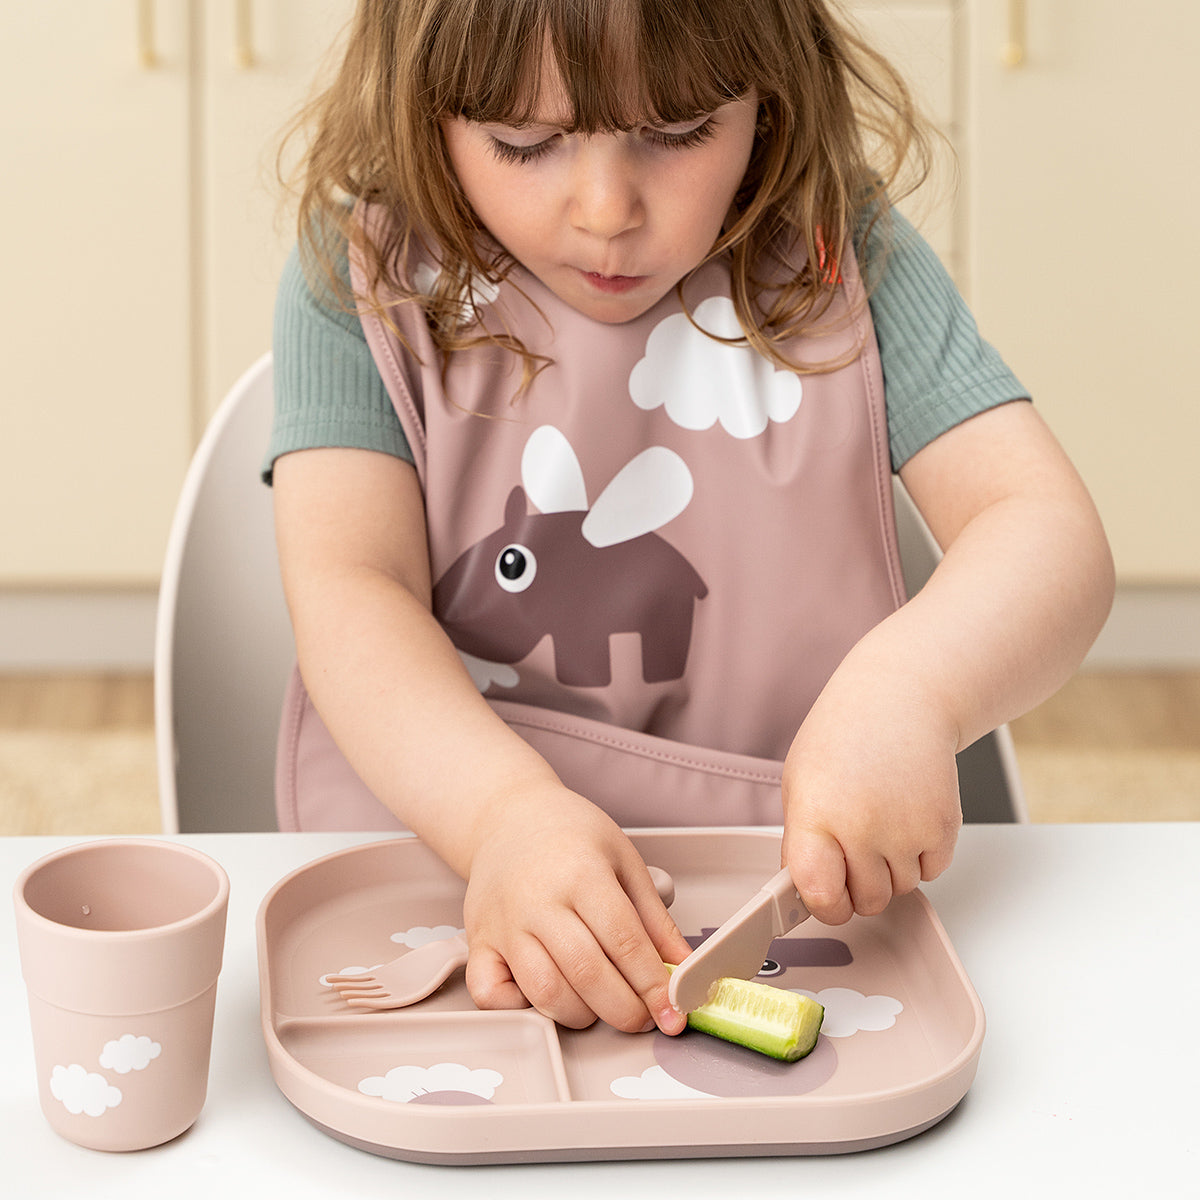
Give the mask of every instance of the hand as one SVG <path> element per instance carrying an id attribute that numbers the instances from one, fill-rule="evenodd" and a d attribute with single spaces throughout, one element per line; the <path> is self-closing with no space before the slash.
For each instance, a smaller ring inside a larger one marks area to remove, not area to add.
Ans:
<path id="1" fill-rule="evenodd" d="M 845 663 L 823 692 L 795 738 L 785 764 L 783 786 L 785 829 L 782 854 L 802 897 L 812 914 L 826 924 L 842 924 L 855 914 L 875 915 L 893 899 L 938 876 L 950 863 L 962 819 L 955 756 L 958 735 L 950 722 L 942 718 L 936 696 L 915 694 L 913 680 L 875 674 L 867 678 Z"/>
<path id="2" fill-rule="evenodd" d="M 665 962 L 677 963 L 691 951 L 661 901 L 642 861 L 629 839 L 603 812 L 560 784 L 495 807 L 497 819 L 488 821 L 471 862 L 464 910 L 470 954 L 465 980 L 473 1000 L 483 1010 L 532 1006 L 567 1027 L 584 1028 L 598 1017 L 622 1031 L 634 1032 L 657 1026 L 668 1035 L 681 1032 L 686 1020 L 668 1002 Z"/>

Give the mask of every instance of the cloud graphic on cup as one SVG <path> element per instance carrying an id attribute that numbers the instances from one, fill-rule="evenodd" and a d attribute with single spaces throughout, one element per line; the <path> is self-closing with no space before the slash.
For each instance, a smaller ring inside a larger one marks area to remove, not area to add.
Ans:
<path id="1" fill-rule="evenodd" d="M 426 1068 L 410 1065 L 393 1067 L 383 1076 L 367 1077 L 358 1083 L 358 1092 L 395 1102 L 407 1102 L 432 1093 L 447 1092 L 473 1095 L 485 1100 L 491 1100 L 497 1087 L 504 1081 L 500 1072 L 484 1068 L 472 1070 L 464 1065 L 455 1063 L 442 1063 Z"/>
<path id="2" fill-rule="evenodd" d="M 741 340 L 743 336 L 732 300 L 718 296 L 702 301 L 694 310 L 696 329 L 683 312 L 670 315 L 656 326 L 647 340 L 645 356 L 634 366 L 629 383 L 630 396 L 640 408 L 649 411 L 662 406 L 671 420 L 682 428 L 698 431 L 709 429 L 718 422 L 733 438 L 748 439 L 761 435 L 771 421 L 782 423 L 792 419 L 799 410 L 803 389 L 800 376 L 777 368 L 747 344 L 727 345 L 706 334 Z"/>
<path id="3" fill-rule="evenodd" d="M 50 1093 L 66 1107 L 67 1111 L 74 1115 L 85 1114 L 92 1117 L 98 1117 L 121 1103 L 123 1097 L 120 1089 L 112 1085 L 101 1075 L 89 1072 L 80 1063 L 67 1066 L 56 1065 L 53 1069 L 50 1082 Z"/>
<path id="4" fill-rule="evenodd" d="M 853 989 L 833 987 L 815 993 L 801 989 L 789 989 L 816 1000 L 826 1009 L 820 1032 L 827 1037 L 848 1037 L 860 1031 L 880 1032 L 892 1027 L 904 1006 L 898 999 L 884 995 L 865 995 Z"/>
<path id="5" fill-rule="evenodd" d="M 148 1037 L 126 1034 L 119 1039 L 106 1042 L 98 1061 L 102 1067 L 115 1071 L 119 1074 L 143 1070 L 161 1054 L 162 1046 Z"/>
<path id="6" fill-rule="evenodd" d="M 646 1100 L 690 1098 L 712 1098 L 712 1094 L 695 1089 L 679 1081 L 666 1073 L 661 1066 L 656 1065 L 646 1069 L 639 1076 L 623 1076 L 612 1081 L 609 1088 L 615 1095 L 623 1099 Z"/>

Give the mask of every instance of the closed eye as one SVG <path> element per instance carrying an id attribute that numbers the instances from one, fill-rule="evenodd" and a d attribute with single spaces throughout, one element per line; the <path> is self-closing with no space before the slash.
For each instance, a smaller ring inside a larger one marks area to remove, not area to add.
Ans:
<path id="1" fill-rule="evenodd" d="M 641 128 L 640 135 L 644 141 L 652 146 L 675 150 L 689 149 L 702 145 L 716 135 L 716 124 L 710 116 L 694 127 L 681 129 L 648 125 Z M 489 133 L 488 142 L 491 151 L 499 161 L 510 164 L 527 165 L 536 162 L 552 151 L 559 139 L 557 134 L 530 145 L 514 144 Z"/>
<path id="2" fill-rule="evenodd" d="M 492 153 L 502 162 L 521 165 L 534 162 L 549 152 L 556 140 L 557 135 L 531 145 L 519 145 L 506 142 L 489 134 L 488 141 Z"/>
<path id="3" fill-rule="evenodd" d="M 693 128 L 679 131 L 668 128 L 649 126 L 644 128 L 643 137 L 652 144 L 671 149 L 684 149 L 699 146 L 710 140 L 716 134 L 716 127 L 711 117 Z"/>

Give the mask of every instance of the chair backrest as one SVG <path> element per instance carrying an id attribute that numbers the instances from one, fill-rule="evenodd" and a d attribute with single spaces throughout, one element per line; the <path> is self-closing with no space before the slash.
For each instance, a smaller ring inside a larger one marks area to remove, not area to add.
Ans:
<path id="1" fill-rule="evenodd" d="M 164 832 L 255 831 L 277 829 L 274 810 L 274 762 L 281 703 L 295 649 L 278 571 L 270 490 L 260 480 L 260 466 L 269 439 L 273 408 L 272 363 L 269 353 L 257 361 L 235 384 L 210 422 L 187 473 L 171 528 L 160 587 L 155 648 L 155 719 L 160 799 Z"/>
<path id="2" fill-rule="evenodd" d="M 271 355 L 257 361 L 234 386 L 208 426 L 188 471 L 172 525 L 160 589 L 155 656 L 155 716 L 159 783 L 164 833 L 274 830 L 274 764 L 281 700 L 294 657 L 294 645 L 278 572 L 270 490 L 260 482 L 261 460 L 269 438 L 273 408 Z M 1004 726 L 958 756 L 965 819 L 977 822 L 1013 822 L 1027 819 L 1011 736 Z M 903 487 L 895 484 L 897 526 L 906 581 L 910 594 L 917 592 L 941 558 L 938 549 Z"/>

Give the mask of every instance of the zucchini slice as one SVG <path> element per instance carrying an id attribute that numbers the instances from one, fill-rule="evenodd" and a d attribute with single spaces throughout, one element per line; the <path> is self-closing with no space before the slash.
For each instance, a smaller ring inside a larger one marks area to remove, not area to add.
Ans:
<path id="1" fill-rule="evenodd" d="M 714 987 L 708 1002 L 688 1015 L 688 1025 L 692 1028 L 786 1062 L 794 1062 L 808 1055 L 816 1045 L 824 1014 L 824 1007 L 809 997 L 761 983 L 734 978 L 721 978 Z"/>

